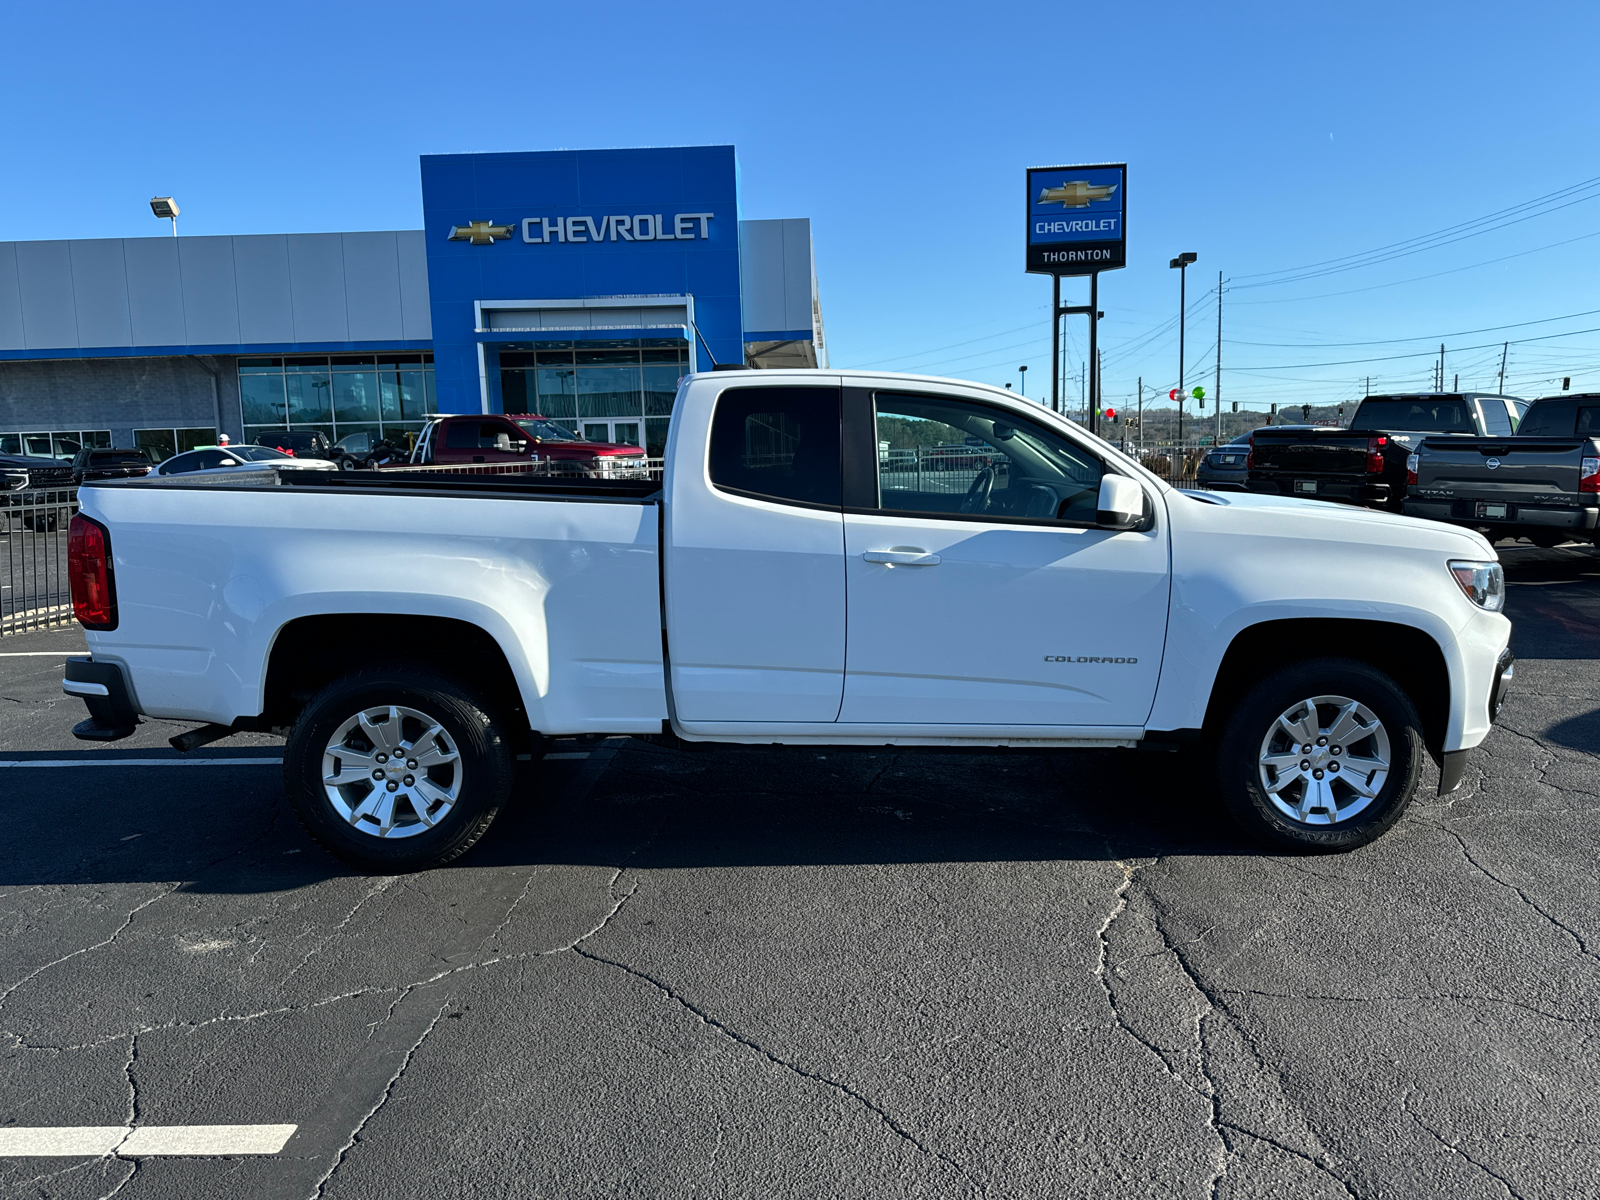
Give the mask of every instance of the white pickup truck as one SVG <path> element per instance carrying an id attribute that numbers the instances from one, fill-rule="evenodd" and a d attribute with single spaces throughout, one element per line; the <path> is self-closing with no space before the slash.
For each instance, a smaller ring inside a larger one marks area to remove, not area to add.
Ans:
<path id="1" fill-rule="evenodd" d="M 173 741 L 184 748 L 239 730 L 287 730 L 285 777 L 290 801 L 312 834 L 335 854 L 372 869 L 407 870 L 450 860 L 479 838 L 511 793 L 514 765 L 556 736 L 621 734 L 679 742 L 895 747 L 1203 747 L 1227 810 L 1248 830 L 1277 847 L 1342 851 L 1374 839 L 1396 821 L 1415 791 L 1424 751 L 1440 762 L 1441 791 L 1458 784 L 1465 752 L 1485 738 L 1512 675 L 1502 570 L 1490 545 L 1474 531 L 1308 500 L 1178 491 L 1105 442 L 1005 390 L 948 380 L 885 374 L 779 370 L 703 372 L 681 382 L 661 482 L 592 482 L 369 471 L 153 478 L 84 486 L 71 535 L 71 586 L 92 656 L 68 662 L 64 687 L 90 706 L 80 738 L 127 737 L 140 715 L 210 723 Z"/>

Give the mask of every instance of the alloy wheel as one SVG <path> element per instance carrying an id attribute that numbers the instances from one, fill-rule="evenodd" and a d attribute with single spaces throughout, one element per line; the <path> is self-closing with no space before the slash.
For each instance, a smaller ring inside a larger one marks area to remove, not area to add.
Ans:
<path id="1" fill-rule="evenodd" d="M 1331 825 L 1355 817 L 1376 799 L 1388 778 L 1392 759 L 1389 736 L 1383 724 L 1368 706 L 1347 697 L 1321 694 L 1293 704 L 1276 718 L 1260 745 L 1259 774 L 1268 799 L 1283 816 L 1303 825 Z"/>

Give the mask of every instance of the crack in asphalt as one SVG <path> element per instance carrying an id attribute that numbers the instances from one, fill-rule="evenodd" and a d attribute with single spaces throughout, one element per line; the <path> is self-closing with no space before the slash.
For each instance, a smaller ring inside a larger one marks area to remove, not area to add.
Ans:
<path id="1" fill-rule="evenodd" d="M 133 908 L 119 926 L 107 937 L 98 943 L 72 951 L 51 962 L 41 965 L 0 993 L 0 1010 L 16 991 L 42 974 L 75 958 L 109 946 L 131 925 L 140 912 L 177 891 L 181 884 L 174 884 Z"/>
<path id="2" fill-rule="evenodd" d="M 1583 955 L 1600 961 L 1600 955 L 1591 950 L 1586 939 L 1547 910 L 1536 900 L 1520 887 L 1496 875 L 1476 859 L 1464 838 L 1454 830 L 1441 823 L 1430 823 L 1453 839 L 1458 845 L 1465 860 L 1485 877 L 1494 883 L 1512 892 L 1520 898 L 1525 905 L 1549 923 L 1567 935 Z"/>
<path id="3" fill-rule="evenodd" d="M 1230 1122 L 1219 1121 L 1218 1125 L 1221 1130 L 1244 1136 L 1263 1143 L 1312 1166 L 1339 1184 L 1346 1194 L 1354 1200 L 1360 1200 L 1359 1195 L 1350 1184 L 1332 1171 L 1327 1163 L 1280 1140 Z"/>
<path id="4" fill-rule="evenodd" d="M 360 1119 L 337 1154 L 335 1160 L 326 1173 L 316 1181 L 310 1200 L 320 1200 L 329 1181 L 343 1163 L 359 1139 L 363 1130 L 390 1099 L 396 1086 L 408 1068 L 419 1049 L 436 1027 L 452 1003 L 446 1000 L 415 1042 L 410 1046 L 399 1065 L 375 1103 Z"/>
<path id="5" fill-rule="evenodd" d="M 830 1088 L 860 1104 L 872 1113 L 892 1132 L 924 1155 L 942 1162 L 984 1193 L 988 1191 L 960 1162 L 931 1147 L 897 1121 L 890 1113 L 850 1085 L 808 1070 L 778 1056 L 755 1041 L 733 1029 L 653 975 L 616 960 L 604 957 L 575 944 L 571 948 L 575 953 L 594 962 L 612 967 L 646 983 L 691 1014 L 703 1024 L 736 1043 L 756 1052 L 774 1065 L 798 1076 Z"/>
<path id="6" fill-rule="evenodd" d="M 1508 1179 L 1462 1150 L 1458 1144 L 1450 1141 L 1426 1122 L 1421 1117 L 1409 1104 L 1410 1091 L 1402 1093 L 1400 1109 L 1420 1128 L 1432 1137 L 1444 1148 L 1495 1180 L 1501 1185 L 1512 1200 L 1525 1200 Z"/>
<path id="7" fill-rule="evenodd" d="M 1236 1155 L 1226 1134 L 1231 1129 L 1277 1146 L 1276 1140 L 1228 1122 L 1222 1114 L 1222 1093 L 1213 1070 L 1213 1053 L 1205 1034 L 1207 1018 L 1225 1023 L 1233 1029 L 1261 1069 L 1269 1071 L 1277 1078 L 1279 1092 L 1286 1103 L 1290 1103 L 1282 1072 L 1266 1060 L 1225 1000 L 1225 992 L 1209 987 L 1188 955 L 1186 948 L 1199 938 L 1181 942 L 1172 938 L 1163 922 L 1164 910 L 1149 887 L 1137 884 L 1130 876 L 1130 884 L 1141 887 L 1141 893 L 1151 906 L 1153 927 L 1191 987 L 1206 1003 L 1207 1008 L 1197 1014 L 1195 1025 L 1197 1063 L 1206 1087 L 1199 1092 L 1209 1103 L 1208 1124 L 1222 1146 L 1217 1172 L 1208 1183 L 1209 1193 L 1214 1199 Z M 1334 1168 L 1331 1154 L 1321 1158 L 1280 1146 L 1335 1181 L 1353 1198 L 1358 1197 L 1350 1183 Z M 1314 1145 L 1321 1147 L 1321 1141 L 1303 1110 L 1294 1105 Z"/>
<path id="8" fill-rule="evenodd" d="M 1359 996 L 1317 993 L 1285 993 L 1243 988 L 1218 989 L 1221 995 L 1254 996 L 1266 999 L 1315 1002 L 1332 1002 L 1356 1004 L 1387 1003 L 1421 1003 L 1437 1001 L 1471 1003 L 1492 1003 L 1514 1007 L 1544 1018 L 1566 1024 L 1589 1026 L 1600 1025 L 1600 1017 L 1578 1018 L 1505 997 L 1482 994 L 1438 992 L 1407 995 L 1369 995 Z"/>

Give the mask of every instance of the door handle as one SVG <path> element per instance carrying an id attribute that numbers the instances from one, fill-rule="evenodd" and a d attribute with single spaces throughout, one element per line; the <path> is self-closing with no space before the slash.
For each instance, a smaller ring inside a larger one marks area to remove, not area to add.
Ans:
<path id="1" fill-rule="evenodd" d="M 864 562 L 906 566 L 934 566 L 941 562 L 940 555 L 928 553 L 920 548 L 868 551 L 863 554 Z"/>

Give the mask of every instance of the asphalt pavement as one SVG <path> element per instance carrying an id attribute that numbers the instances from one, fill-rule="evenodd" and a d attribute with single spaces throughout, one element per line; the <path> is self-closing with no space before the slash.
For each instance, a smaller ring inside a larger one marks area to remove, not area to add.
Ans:
<path id="1" fill-rule="evenodd" d="M 1281 857 L 1239 841 L 1195 782 L 1188 757 L 1161 753 L 947 754 L 781 750 L 676 753 L 624 739 L 564 744 L 521 777 L 517 801 L 475 850 L 448 868 L 396 878 L 355 875 L 311 844 L 284 805 L 274 738 L 235 738 L 179 762 L 159 721 L 114 747 L 86 748 L 68 733 L 83 707 L 59 693 L 60 657 L 83 646 L 73 631 L 0 639 L 0 1146 L 36 1127 L 96 1127 L 117 1147 L 94 1154 L 0 1158 L 0 1195 L 22 1197 L 1086 1197 L 1589 1197 L 1600 1178 L 1600 815 L 1600 559 L 1592 550 L 1507 550 L 1517 689 L 1454 796 L 1426 795 L 1375 845 L 1338 857 Z M 277 1153 L 139 1153 L 129 1130 L 294 1125 Z"/>

